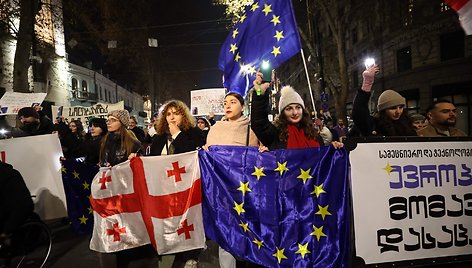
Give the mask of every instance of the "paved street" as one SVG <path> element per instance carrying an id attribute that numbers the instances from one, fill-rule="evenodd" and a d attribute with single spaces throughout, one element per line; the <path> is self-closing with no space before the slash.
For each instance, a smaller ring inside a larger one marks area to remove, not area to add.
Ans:
<path id="1" fill-rule="evenodd" d="M 89 244 L 90 236 L 86 235 L 78 235 L 72 232 L 69 226 L 60 221 L 48 222 L 52 235 L 53 244 L 51 252 L 45 267 L 50 268 L 92 268 L 99 267 L 99 259 L 97 254 L 89 249 Z M 210 242 L 208 247 L 200 258 L 198 268 L 219 268 L 217 256 L 218 247 L 215 243 Z M 21 267 L 32 268 L 39 268 L 46 251 L 44 247 L 37 250 L 26 259 Z M 418 267 L 439 268 L 468 268 L 472 267 L 472 262 L 456 264 L 428 265 Z M 173 256 L 164 256 L 157 267 L 162 268 L 170 268 L 173 260 Z M 0 261 L 0 268 L 3 266 Z M 9 267 L 15 267 L 14 265 Z"/>

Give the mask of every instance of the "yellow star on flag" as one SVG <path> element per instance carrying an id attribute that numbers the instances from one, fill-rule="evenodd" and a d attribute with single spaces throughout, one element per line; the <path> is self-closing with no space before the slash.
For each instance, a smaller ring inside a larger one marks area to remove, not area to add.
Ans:
<path id="1" fill-rule="evenodd" d="M 326 207 L 321 207 L 319 204 L 318 207 L 319 211 L 318 211 L 314 214 L 321 215 L 323 220 L 325 219 L 326 215 L 332 215 L 328 210 L 329 205 L 324 206 Z"/>
<path id="2" fill-rule="evenodd" d="M 311 170 L 311 168 L 307 170 L 306 171 L 300 168 L 300 170 L 301 174 L 296 178 L 298 178 L 302 179 L 304 184 L 305 184 L 308 179 L 312 178 L 313 177 L 309 174 Z"/>
<path id="3" fill-rule="evenodd" d="M 264 4 L 264 10 L 263 8 L 262 12 L 265 13 L 266 17 L 271 11 L 272 13 L 271 5 Z"/>
<path id="4" fill-rule="evenodd" d="M 249 74 L 251 74 L 251 75 L 256 73 L 257 72 L 254 66 L 250 66 L 249 70 Z"/>
<path id="5" fill-rule="evenodd" d="M 236 45 L 236 43 L 234 44 L 229 45 L 231 46 L 230 51 L 231 52 L 234 54 L 238 48 Z"/>
<path id="6" fill-rule="evenodd" d="M 83 185 L 84 189 L 91 189 L 89 187 L 90 185 L 86 182 L 85 182 L 81 185 Z"/>
<path id="7" fill-rule="evenodd" d="M 322 184 L 318 186 L 316 185 L 314 185 L 314 191 L 313 191 L 309 194 L 316 194 L 317 199 L 321 193 L 325 193 L 327 192 L 323 190 L 323 182 Z"/>
<path id="8" fill-rule="evenodd" d="M 277 41 L 281 41 L 279 40 L 284 38 L 283 33 L 283 31 L 277 31 L 276 29 L 276 35 L 273 37 L 277 39 Z"/>
<path id="9" fill-rule="evenodd" d="M 287 161 L 281 164 L 280 162 L 277 162 L 278 166 L 275 170 L 274 168 L 274 171 L 279 171 L 281 177 L 281 175 L 282 175 L 284 171 L 288 171 L 289 169 L 285 166 L 287 165 Z"/>
<path id="10" fill-rule="evenodd" d="M 239 62 L 239 60 L 241 57 L 238 52 L 235 57 L 235 61 L 234 59 L 235 62 Z"/>
<path id="11" fill-rule="evenodd" d="M 278 249 L 278 247 L 276 247 L 276 254 L 275 252 L 272 256 L 276 257 L 278 259 L 278 263 L 280 263 L 282 259 L 287 259 L 287 257 L 283 254 L 285 249 Z"/>
<path id="12" fill-rule="evenodd" d="M 263 172 L 264 167 L 258 168 L 255 166 L 254 167 L 255 171 L 250 175 L 252 175 L 256 176 L 259 181 L 260 179 L 261 176 L 266 176 Z"/>
<path id="13" fill-rule="evenodd" d="M 280 16 L 276 16 L 274 15 L 271 17 L 273 17 L 271 21 L 274 25 L 275 26 L 279 23 L 281 23 L 279 19 L 280 19 Z"/>
<path id="14" fill-rule="evenodd" d="M 86 218 L 83 214 L 81 218 L 79 218 L 80 222 L 80 224 L 86 224 L 86 220 L 87 222 L 88 218 Z"/>
<path id="15" fill-rule="evenodd" d="M 256 244 L 257 244 L 259 250 L 262 246 L 264 246 L 264 245 L 263 241 L 260 241 L 256 239 L 255 238 L 252 242 Z"/>
<path id="16" fill-rule="evenodd" d="M 243 183 L 244 182 L 240 181 L 240 187 L 236 189 L 242 192 L 243 196 L 244 196 L 246 192 L 251 192 L 251 189 L 249 187 L 249 182 Z"/>
<path id="17" fill-rule="evenodd" d="M 239 59 L 242 57 L 240 56 L 239 55 L 239 51 L 234 58 L 235 63 L 236 62 L 239 62 Z"/>
<path id="18" fill-rule="evenodd" d="M 238 225 L 241 226 L 243 228 L 244 232 L 245 232 L 249 231 L 248 224 L 249 223 L 244 223 L 243 221 L 239 221 L 242 222 Z"/>
<path id="19" fill-rule="evenodd" d="M 245 14 L 243 14 L 243 15 L 240 19 L 240 23 L 243 23 L 246 18 L 247 18 Z"/>
<path id="20" fill-rule="evenodd" d="M 383 170 L 386 170 L 388 174 L 389 176 L 391 172 L 394 168 L 392 168 L 392 167 L 389 163 L 388 161 L 387 166 L 384 167 Z"/>
<path id="21" fill-rule="evenodd" d="M 79 173 L 78 173 L 74 170 L 72 174 L 73 174 L 74 178 L 79 179 Z"/>
<path id="22" fill-rule="evenodd" d="M 298 248 L 299 248 L 295 253 L 297 254 L 301 254 L 303 260 L 306 254 L 311 253 L 307 248 L 309 243 L 308 242 L 304 245 L 303 245 L 299 243 L 298 244 Z"/>
<path id="23" fill-rule="evenodd" d="M 61 171 L 64 173 L 68 172 L 67 171 L 65 167 L 63 166 L 62 165 Z"/>
<path id="24" fill-rule="evenodd" d="M 270 53 L 274 54 L 274 57 L 277 57 L 278 54 L 281 54 L 280 50 L 280 46 L 278 47 L 273 47 L 273 51 Z"/>
<path id="25" fill-rule="evenodd" d="M 259 7 L 258 3 L 257 2 L 253 4 L 251 8 L 251 9 L 253 12 L 257 10 Z"/>
<path id="26" fill-rule="evenodd" d="M 87 210 L 88 208 L 89 214 L 91 214 L 93 213 L 93 211 L 92 207 L 88 207 Z"/>
<path id="27" fill-rule="evenodd" d="M 235 28 L 237 29 L 233 30 L 232 37 L 235 38 L 239 32 L 238 33 L 238 28 Z"/>
<path id="28" fill-rule="evenodd" d="M 244 202 L 243 202 L 240 204 L 239 204 L 236 202 L 234 202 L 234 206 L 235 204 L 234 209 L 237 211 L 238 215 L 239 215 L 244 212 L 245 212 L 244 207 L 243 209 Z"/>
<path id="29" fill-rule="evenodd" d="M 322 226 L 319 228 L 314 225 L 313 224 L 313 229 L 314 231 L 309 235 L 313 235 L 317 237 L 317 241 L 319 241 L 321 236 L 325 236 L 327 235 L 323 233 L 323 226 Z"/>

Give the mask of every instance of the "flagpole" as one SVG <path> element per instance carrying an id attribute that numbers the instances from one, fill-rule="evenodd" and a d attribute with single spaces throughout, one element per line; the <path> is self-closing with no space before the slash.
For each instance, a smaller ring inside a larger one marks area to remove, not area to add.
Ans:
<path id="1" fill-rule="evenodd" d="M 315 115 L 316 118 L 317 116 L 317 111 L 315 105 L 314 99 L 312 91 L 311 84 L 308 71 L 307 66 L 304 55 L 304 52 L 302 48 L 301 50 L 301 55 L 305 71 L 308 84 L 308 86 L 312 103 L 312 105 Z"/>

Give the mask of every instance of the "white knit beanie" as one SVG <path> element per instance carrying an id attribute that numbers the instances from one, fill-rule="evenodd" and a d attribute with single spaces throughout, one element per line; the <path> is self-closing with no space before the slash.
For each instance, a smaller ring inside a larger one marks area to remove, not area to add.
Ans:
<path id="1" fill-rule="evenodd" d="M 388 108 L 398 106 L 396 105 L 401 105 L 405 106 L 406 102 L 405 98 L 400 95 L 400 94 L 393 90 L 386 90 L 380 95 L 378 99 L 377 110 L 379 112 Z"/>
<path id="2" fill-rule="evenodd" d="M 304 103 L 300 95 L 290 86 L 285 86 L 281 89 L 281 93 L 279 101 L 279 113 L 281 113 L 285 107 L 291 104 L 300 104 L 304 109 L 305 107 Z"/>

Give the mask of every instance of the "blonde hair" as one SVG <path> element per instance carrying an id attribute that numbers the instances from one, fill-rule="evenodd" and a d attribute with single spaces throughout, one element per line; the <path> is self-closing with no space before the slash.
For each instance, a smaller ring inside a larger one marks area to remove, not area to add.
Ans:
<path id="1" fill-rule="evenodd" d="M 169 133 L 169 128 L 166 116 L 167 113 L 170 108 L 175 108 L 176 112 L 182 115 L 182 123 L 178 126 L 182 130 L 188 130 L 193 127 L 195 127 L 196 123 L 195 118 L 191 114 L 189 109 L 186 104 L 179 100 L 171 100 L 164 104 L 162 111 L 158 119 L 157 125 L 155 123 L 155 128 L 158 135 L 163 135 L 161 134 Z"/>

